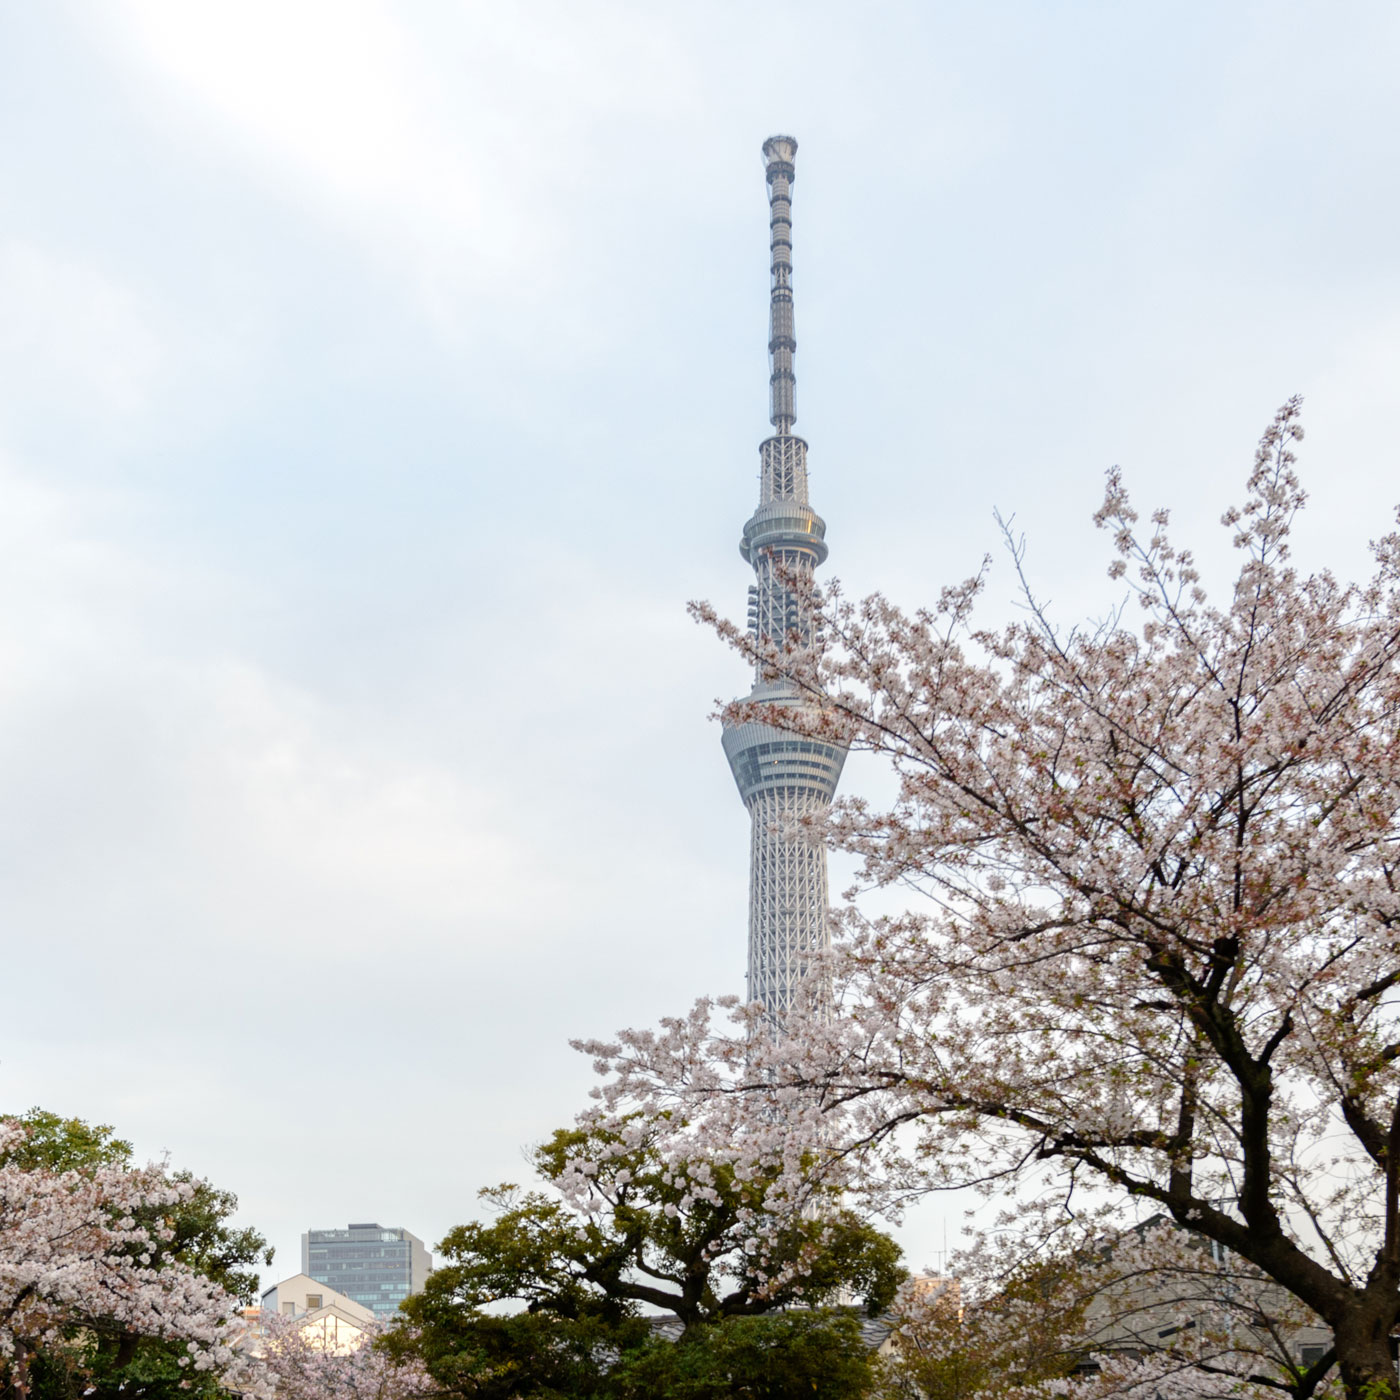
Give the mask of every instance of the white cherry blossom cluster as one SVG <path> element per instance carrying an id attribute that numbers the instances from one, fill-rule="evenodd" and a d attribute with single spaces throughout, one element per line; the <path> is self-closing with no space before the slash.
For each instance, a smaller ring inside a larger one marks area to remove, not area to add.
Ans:
<path id="1" fill-rule="evenodd" d="M 299 1327 L 295 1320 L 270 1314 L 263 1322 L 259 1349 L 262 1365 L 274 1387 L 276 1400 L 425 1400 L 440 1390 L 418 1361 L 397 1361 L 373 1345 L 381 1329 L 371 1323 L 352 1347 L 325 1346 L 315 1331 Z"/>
<path id="2" fill-rule="evenodd" d="M 184 1343 L 187 1364 L 195 1371 L 217 1371 L 244 1393 L 259 1397 L 268 1391 L 256 1367 L 233 1349 L 235 1300 L 209 1279 L 166 1253 L 172 1231 L 157 1221 L 193 1193 L 193 1183 L 172 1181 L 161 1168 L 96 1167 L 92 1171 L 27 1169 L 11 1161 L 0 1164 L 0 1366 L 21 1372 L 36 1349 L 60 1344 L 77 1330 Z M 23 1142 L 27 1129 L 13 1120 L 0 1120 L 0 1159 Z"/>

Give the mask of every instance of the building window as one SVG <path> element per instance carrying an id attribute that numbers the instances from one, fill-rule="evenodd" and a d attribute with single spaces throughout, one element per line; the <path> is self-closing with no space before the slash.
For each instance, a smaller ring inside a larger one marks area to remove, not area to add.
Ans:
<path id="1" fill-rule="evenodd" d="M 281 1311 L 284 1316 L 291 1317 L 295 1316 L 295 1303 L 289 1301 L 281 1304 Z"/>
<path id="2" fill-rule="evenodd" d="M 308 1310 L 319 1309 L 322 1305 L 322 1295 L 308 1293 L 306 1296 L 306 1306 Z"/>

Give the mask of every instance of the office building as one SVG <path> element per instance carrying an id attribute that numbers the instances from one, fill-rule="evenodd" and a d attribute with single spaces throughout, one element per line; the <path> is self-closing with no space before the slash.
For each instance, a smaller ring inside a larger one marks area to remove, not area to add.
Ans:
<path id="1" fill-rule="evenodd" d="M 378 1318 L 392 1316 L 407 1295 L 421 1290 L 431 1269 L 431 1258 L 422 1241 L 406 1229 L 383 1227 L 376 1223 L 358 1223 L 342 1229 L 311 1230 L 302 1235 L 302 1273 L 371 1310 Z"/>

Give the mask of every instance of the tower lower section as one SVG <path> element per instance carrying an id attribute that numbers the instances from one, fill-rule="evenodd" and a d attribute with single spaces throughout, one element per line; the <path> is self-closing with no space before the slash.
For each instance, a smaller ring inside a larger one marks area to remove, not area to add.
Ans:
<path id="1" fill-rule="evenodd" d="M 833 799 L 846 756 L 844 748 L 754 720 L 725 728 L 723 745 L 742 798 L 752 817 L 747 998 L 763 1005 L 769 1023 L 776 1029 L 796 1004 L 829 1004 L 829 989 L 808 982 L 812 954 L 829 948 L 827 853 L 819 834 L 801 829 L 802 819 L 822 815 Z M 788 707 L 802 703 L 783 684 L 758 685 L 749 698 L 761 704 Z"/>
<path id="2" fill-rule="evenodd" d="M 822 1008 L 830 1004 L 830 988 L 808 980 L 812 955 L 829 947 L 827 854 L 823 845 L 796 825 L 804 816 L 819 815 L 829 803 L 814 791 L 797 789 L 761 792 L 750 805 L 752 823 L 748 963 L 748 999 L 762 1004 L 770 1026 L 779 1027 L 796 1004 Z"/>

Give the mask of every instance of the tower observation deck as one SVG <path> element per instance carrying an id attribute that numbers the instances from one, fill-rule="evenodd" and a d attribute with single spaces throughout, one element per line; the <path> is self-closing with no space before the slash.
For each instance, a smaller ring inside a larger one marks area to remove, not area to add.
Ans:
<path id="1" fill-rule="evenodd" d="M 830 945 L 826 848 L 799 828 L 800 818 L 823 811 L 832 802 L 846 756 L 843 748 L 755 719 L 725 727 L 722 744 L 752 823 L 747 998 L 761 1003 L 775 1029 L 793 1006 L 813 953 Z M 770 299 L 770 419 L 775 432 L 760 444 L 760 492 L 758 506 L 744 527 L 739 551 L 757 578 L 749 590 L 748 628 L 757 641 L 803 646 L 813 644 L 812 577 L 827 555 L 824 520 L 808 504 L 807 443 L 792 432 L 796 420 L 794 358 L 796 348 L 792 286 L 791 195 L 797 142 L 789 136 L 773 136 L 763 146 L 770 205 L 771 286 Z M 748 700 L 758 707 L 799 707 L 807 703 L 790 682 L 771 676 L 760 661 Z"/>

